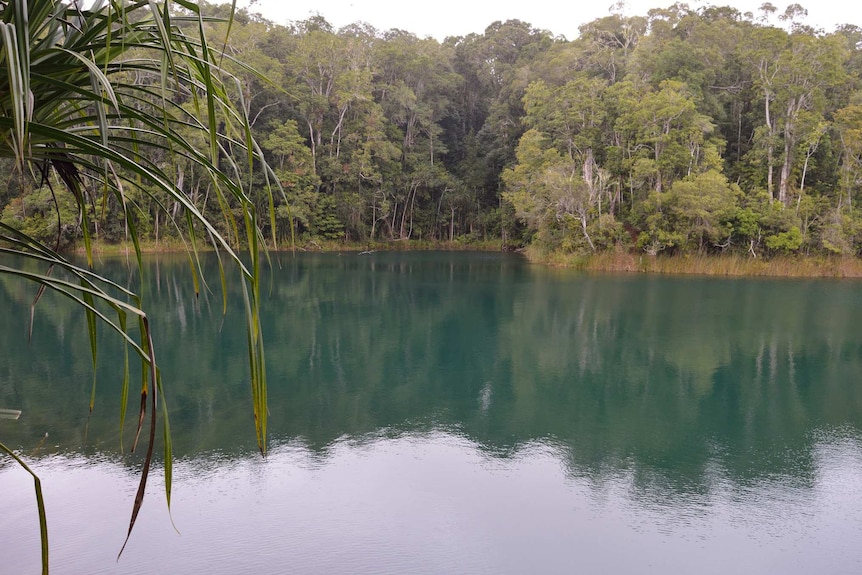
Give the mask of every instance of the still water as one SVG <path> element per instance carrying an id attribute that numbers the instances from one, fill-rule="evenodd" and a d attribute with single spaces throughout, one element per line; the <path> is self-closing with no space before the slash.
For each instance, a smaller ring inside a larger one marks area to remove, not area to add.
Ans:
<path id="1" fill-rule="evenodd" d="M 0 277 L 0 407 L 23 410 L 19 421 L 0 420 L 0 440 L 20 453 L 42 477 L 49 521 L 52 573 L 360 574 L 365 573 L 861 573 L 862 554 L 862 282 L 822 280 L 756 280 L 587 274 L 532 266 L 514 255 L 460 253 L 280 254 L 266 283 L 264 326 L 268 354 L 270 455 L 264 460 L 257 453 L 252 426 L 240 288 L 231 277 L 226 314 L 214 259 L 203 261 L 210 288 L 195 299 L 187 259 L 167 256 L 147 260 L 143 293 L 151 308 L 170 411 L 176 461 L 171 516 L 166 509 L 160 469 L 155 470 L 135 532 L 118 563 L 139 473 L 141 456 L 127 453 L 133 430 L 127 423 L 120 449 L 119 413 L 122 349 L 106 330 L 100 333 L 95 412 L 86 420 L 93 373 L 84 319 L 79 311 L 48 295 L 37 308 L 33 340 L 26 338 L 33 287 Z M 0 456 L 0 574 L 36 573 L 39 569 L 38 525 L 31 478 L 7 458 Z M 119 259 L 100 262 L 116 279 L 139 285 L 140 279 Z"/>

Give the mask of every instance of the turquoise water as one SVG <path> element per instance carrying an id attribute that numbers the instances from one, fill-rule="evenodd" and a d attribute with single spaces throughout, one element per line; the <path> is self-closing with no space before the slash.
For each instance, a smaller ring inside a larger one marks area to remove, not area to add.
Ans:
<path id="1" fill-rule="evenodd" d="M 95 413 L 86 421 L 93 374 L 83 315 L 53 296 L 38 303 L 33 341 L 26 340 L 32 287 L 0 279 L 0 406 L 24 411 L 19 421 L 0 420 L 0 440 L 14 448 L 40 473 L 47 496 L 53 573 L 652 573 L 862 573 L 862 290 L 862 282 L 819 280 L 757 280 L 588 274 L 535 267 L 508 253 L 383 253 L 280 256 L 267 280 L 264 322 L 268 362 L 271 453 L 265 461 L 257 454 L 252 427 L 240 289 L 231 278 L 225 315 L 214 259 L 203 262 L 211 290 L 194 297 L 187 259 L 167 256 L 148 261 L 143 290 L 151 309 L 170 412 L 176 460 L 171 524 L 157 472 L 128 547 L 118 564 L 141 460 L 120 450 L 118 415 L 121 347 L 103 330 Z M 31 479 L 5 457 L 0 462 L 0 573 L 38 572 L 38 528 Z M 100 263 L 117 279 L 139 282 L 120 259 Z M 127 450 L 133 429 L 128 424 L 123 436 Z"/>

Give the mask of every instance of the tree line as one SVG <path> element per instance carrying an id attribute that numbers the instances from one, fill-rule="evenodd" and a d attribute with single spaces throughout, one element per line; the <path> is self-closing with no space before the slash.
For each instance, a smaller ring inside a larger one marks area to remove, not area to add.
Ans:
<path id="1" fill-rule="evenodd" d="M 320 16 L 282 26 L 243 9 L 230 18 L 230 5 L 204 4 L 209 37 L 236 78 L 232 89 L 272 170 L 233 164 L 228 145 L 222 152 L 223 168 L 248 183 L 266 235 L 277 240 L 366 242 L 413 239 L 434 241 L 489 242 L 567 252 L 631 249 L 648 253 L 735 252 L 759 256 L 785 252 L 858 254 L 862 246 L 862 215 L 857 208 L 862 171 L 862 27 L 847 24 L 828 33 L 805 25 L 805 9 L 795 3 L 782 12 L 767 2 L 755 15 L 729 7 L 676 5 L 635 17 L 616 12 L 581 26 L 579 36 L 571 41 L 517 20 L 493 23 L 482 33 L 436 40 L 397 30 L 380 31 L 360 22 L 337 29 Z M 233 211 L 198 164 L 180 160 L 165 150 L 164 157 L 152 157 L 188 196 L 187 203 L 160 197 L 158 190 L 124 190 L 140 235 L 158 240 L 179 234 L 196 223 L 184 215 L 190 204 L 204 214 Z M 69 245 L 82 235 L 74 201 L 32 180 L 10 177 L 0 187 L 1 221 L 34 237 Z M 91 233 L 105 241 L 123 240 L 129 223 L 116 199 L 89 188 Z M 128 66 L 129 81 L 153 85 L 152 98 L 158 98 L 160 78 Z M 193 94 L 174 93 L 175 105 L 200 113 Z M 281 185 L 281 194 L 255 193 L 274 181 Z M 244 234 L 225 228 L 226 237 L 242 238 Z"/>

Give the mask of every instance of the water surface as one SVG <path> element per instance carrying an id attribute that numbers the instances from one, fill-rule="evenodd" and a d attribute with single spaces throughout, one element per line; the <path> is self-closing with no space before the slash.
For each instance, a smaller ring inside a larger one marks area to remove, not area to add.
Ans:
<path id="1" fill-rule="evenodd" d="M 54 573 L 519 573 L 862 572 L 862 283 L 830 280 L 756 280 L 587 274 L 535 267 L 512 255 L 456 253 L 282 255 L 268 280 L 264 319 L 268 359 L 271 453 L 262 461 L 254 444 L 239 286 L 231 284 L 226 315 L 212 257 L 203 262 L 212 290 L 195 297 L 184 257 L 150 259 L 142 283 L 157 334 L 177 457 L 171 521 L 166 512 L 160 475 L 154 475 L 138 525 L 119 564 L 115 560 L 125 534 L 141 458 L 127 453 L 131 427 L 124 431 L 125 452 L 120 450 L 118 415 L 121 346 L 102 331 L 95 413 L 86 421 L 93 375 L 83 316 L 54 296 L 39 302 L 33 341 L 26 336 L 32 287 L 0 277 L 0 406 L 24 410 L 20 421 L 0 421 L 0 439 L 23 455 L 44 478 Z M 31 479 L 7 459 L 0 460 L 0 572 L 38 572 L 38 530 Z M 121 259 L 100 263 L 122 281 L 139 282 Z"/>

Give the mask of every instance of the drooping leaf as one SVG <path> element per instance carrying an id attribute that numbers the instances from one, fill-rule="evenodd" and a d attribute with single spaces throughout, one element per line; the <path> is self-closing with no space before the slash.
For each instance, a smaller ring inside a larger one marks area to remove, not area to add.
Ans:
<path id="1" fill-rule="evenodd" d="M 47 522 L 46 512 L 40 478 L 36 475 L 24 461 L 10 449 L 0 441 L 0 452 L 4 452 L 11 457 L 28 473 L 33 477 L 34 483 L 34 489 L 37 502 L 37 507 L 40 529 L 41 556 L 42 564 L 42 575 L 48 575 L 49 571 L 49 552 Z"/>

